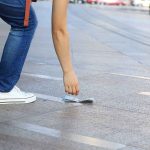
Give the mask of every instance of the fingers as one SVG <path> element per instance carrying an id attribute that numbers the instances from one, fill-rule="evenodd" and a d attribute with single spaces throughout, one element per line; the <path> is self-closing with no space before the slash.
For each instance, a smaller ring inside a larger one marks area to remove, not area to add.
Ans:
<path id="1" fill-rule="evenodd" d="M 63 77 L 64 81 L 63 79 L 65 87 L 65 92 L 69 94 L 76 95 L 80 94 L 79 93 L 79 86 L 78 79 L 74 71 L 69 71 L 71 72 L 65 72 Z"/>
<path id="2" fill-rule="evenodd" d="M 80 94 L 79 93 L 79 85 L 77 83 L 76 88 L 76 95 Z"/>
<path id="3" fill-rule="evenodd" d="M 65 92 L 69 94 L 72 94 L 73 93 L 72 90 L 71 86 L 66 85 L 65 88 Z"/>
<path id="4" fill-rule="evenodd" d="M 69 86 L 65 86 L 65 92 L 69 94 L 76 95 L 80 94 L 79 93 L 79 86 L 77 85 L 71 85 Z"/>
<path id="5" fill-rule="evenodd" d="M 65 92 L 68 93 L 69 93 L 69 86 L 65 85 Z"/>
<path id="6" fill-rule="evenodd" d="M 72 86 L 69 86 L 69 94 L 73 94 Z"/>
<path id="7" fill-rule="evenodd" d="M 75 86 L 72 86 L 72 93 L 73 91 L 72 95 L 77 95 L 77 94 Z"/>

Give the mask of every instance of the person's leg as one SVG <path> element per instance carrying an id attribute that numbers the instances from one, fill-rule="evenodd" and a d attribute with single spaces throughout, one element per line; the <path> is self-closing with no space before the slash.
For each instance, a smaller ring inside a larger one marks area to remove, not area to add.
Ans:
<path id="1" fill-rule="evenodd" d="M 15 85 L 19 79 L 29 48 L 37 25 L 37 19 L 34 11 L 32 7 L 31 8 L 30 15 L 29 24 L 28 28 L 23 26 L 25 5 L 25 0 L 0 0 L 0 16 L 4 21 L 10 25 L 11 25 L 11 29 L 9 33 L 8 38 L 4 47 L 4 48 L 0 64 L 0 92 L 9 92 Z"/>

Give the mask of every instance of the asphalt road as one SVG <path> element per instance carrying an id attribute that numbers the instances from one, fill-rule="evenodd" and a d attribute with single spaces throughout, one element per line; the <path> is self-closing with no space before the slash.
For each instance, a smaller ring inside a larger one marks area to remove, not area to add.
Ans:
<path id="1" fill-rule="evenodd" d="M 150 150 L 150 27 L 150 16 L 144 11 L 133 11 L 124 7 L 112 7 L 89 5 L 69 4 L 68 15 L 68 29 L 70 33 L 70 47 L 72 54 L 72 62 L 79 78 L 81 92 L 80 90 L 79 98 L 94 97 L 96 101 L 93 105 L 74 104 L 62 103 L 59 99 L 65 94 L 62 79 L 62 72 L 54 50 L 51 34 L 51 2 L 40 2 L 33 5 L 38 17 L 39 23 L 37 31 L 26 60 L 21 77 L 17 85 L 23 90 L 35 93 L 39 99 L 35 103 L 22 105 L 0 105 L 0 150 L 24 150 L 31 149 L 36 150 L 97 150 Z M 0 46 L 2 54 L 2 48 L 6 39 L 9 28 L 5 23 L 0 22 Z"/>

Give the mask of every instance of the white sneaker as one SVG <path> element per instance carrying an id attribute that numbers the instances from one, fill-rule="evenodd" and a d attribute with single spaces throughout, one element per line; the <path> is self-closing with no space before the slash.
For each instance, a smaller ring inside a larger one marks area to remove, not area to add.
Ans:
<path id="1" fill-rule="evenodd" d="M 11 104 L 26 103 L 30 103 L 36 101 L 36 97 L 35 95 L 31 93 L 27 93 L 22 91 L 16 86 L 14 86 L 14 88 L 9 92 L 0 92 L 0 104 Z"/>

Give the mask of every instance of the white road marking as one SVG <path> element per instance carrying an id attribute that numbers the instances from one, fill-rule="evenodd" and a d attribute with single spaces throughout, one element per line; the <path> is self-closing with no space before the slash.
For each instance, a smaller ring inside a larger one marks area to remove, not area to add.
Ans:
<path id="1" fill-rule="evenodd" d="M 64 79 L 59 77 L 55 77 L 44 75 L 38 74 L 24 73 L 26 72 L 22 73 L 22 75 L 26 76 L 35 77 L 43 79 L 47 79 L 52 80 L 62 81 Z M 141 79 L 150 80 L 150 77 L 140 76 L 131 75 L 118 73 L 108 73 L 114 75 L 123 76 L 135 78 Z"/>
<path id="2" fill-rule="evenodd" d="M 150 92 L 141 92 L 137 94 L 148 96 L 150 96 Z"/>
<path id="3" fill-rule="evenodd" d="M 123 76 L 135 78 L 143 79 L 147 80 L 150 80 L 150 77 L 139 76 L 131 75 L 124 74 L 114 73 L 109 73 L 113 75 Z"/>
<path id="4" fill-rule="evenodd" d="M 25 73 L 25 72 L 21 74 L 25 76 L 35 77 L 43 79 L 47 79 L 52 80 L 62 81 L 64 79 L 57 77 L 55 77 L 44 75 L 37 74 Z"/>
<path id="5" fill-rule="evenodd" d="M 78 134 L 63 132 L 62 131 L 50 128 L 38 125 L 24 122 L 25 123 L 21 122 L 15 121 L 11 121 L 6 123 L 5 124 L 16 127 L 22 129 L 37 133 L 39 133 L 48 136 L 56 138 L 59 138 L 75 142 L 82 144 L 86 144 L 86 145 L 98 147 L 103 148 L 105 148 L 109 150 L 118 150 L 122 148 L 126 147 L 126 146 L 122 144 L 109 141 L 98 138 L 91 137 L 87 136 L 85 136 Z"/>
<path id="6" fill-rule="evenodd" d="M 51 101 L 58 102 L 64 104 L 65 104 L 65 103 L 61 97 L 56 97 L 48 95 L 36 93 L 34 93 L 37 97 L 42 99 Z M 83 104 L 79 103 L 69 103 L 72 104 L 74 106 L 80 106 Z"/>
<path id="7" fill-rule="evenodd" d="M 65 103 L 63 100 L 62 102 L 62 98 L 52 96 L 43 94 L 35 93 L 34 93 L 37 97 L 42 99 L 56 102 Z"/>

